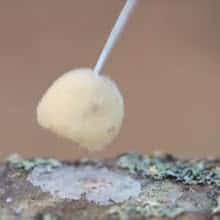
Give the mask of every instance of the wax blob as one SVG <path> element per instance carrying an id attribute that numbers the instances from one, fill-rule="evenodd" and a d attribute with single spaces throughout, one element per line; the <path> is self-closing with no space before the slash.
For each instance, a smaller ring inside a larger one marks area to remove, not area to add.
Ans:
<path id="1" fill-rule="evenodd" d="M 96 150 L 101 149 L 109 144 L 119 133 L 122 123 L 124 115 L 124 105 L 123 98 L 116 84 L 106 76 L 102 75 L 95 75 L 91 69 L 83 68 L 70 71 L 57 79 L 49 88 L 43 96 L 40 101 L 37 108 L 37 120 L 40 125 L 58 135 L 69 139 L 90 150 Z"/>

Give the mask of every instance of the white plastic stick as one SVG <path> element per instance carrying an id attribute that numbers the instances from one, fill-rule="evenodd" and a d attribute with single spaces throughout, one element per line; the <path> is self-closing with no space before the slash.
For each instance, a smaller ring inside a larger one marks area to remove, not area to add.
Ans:
<path id="1" fill-rule="evenodd" d="M 127 0 L 127 1 L 113 28 L 107 41 L 104 47 L 98 60 L 94 69 L 94 73 L 95 75 L 99 75 L 102 71 L 105 64 L 111 52 L 118 40 L 129 18 L 132 12 L 137 4 L 138 0 Z"/>

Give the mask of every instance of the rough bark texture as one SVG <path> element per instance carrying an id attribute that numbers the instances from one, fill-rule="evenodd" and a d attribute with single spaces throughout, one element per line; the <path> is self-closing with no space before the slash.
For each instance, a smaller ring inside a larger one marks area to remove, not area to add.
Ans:
<path id="1" fill-rule="evenodd" d="M 220 182 L 220 174 L 219 170 L 220 164 L 218 160 L 182 161 L 168 155 L 157 155 L 145 156 L 137 154 L 126 154 L 112 160 L 96 161 L 84 160 L 73 162 L 62 162 L 52 159 L 40 159 L 24 160 L 18 156 L 10 158 L 8 162 L 0 164 L 0 220 L 21 219 L 49 220 L 68 219 L 66 220 L 107 219 L 111 220 L 118 219 L 122 220 L 129 219 L 175 219 L 182 220 L 211 219 L 216 220 L 220 219 L 218 214 L 220 210 L 220 192 L 219 188 Z M 75 175 L 77 179 L 73 190 L 71 187 L 74 181 Z M 127 187 L 129 190 L 123 189 Z M 110 195 L 107 193 L 111 191 Z"/>

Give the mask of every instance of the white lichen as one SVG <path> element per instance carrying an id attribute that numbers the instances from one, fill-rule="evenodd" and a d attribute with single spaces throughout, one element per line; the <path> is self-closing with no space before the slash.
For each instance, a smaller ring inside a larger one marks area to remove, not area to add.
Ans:
<path id="1" fill-rule="evenodd" d="M 100 168 L 89 166 L 81 167 L 77 167 L 64 165 L 53 169 L 48 172 L 46 166 L 39 166 L 33 169 L 33 170 L 26 179 L 35 186 L 40 187 L 43 192 L 47 192 L 54 196 L 64 199 L 76 200 L 80 200 L 84 196 L 90 202 L 94 202 L 101 205 L 108 205 L 114 203 L 120 203 L 138 195 L 141 191 L 141 185 L 139 181 L 135 180 L 129 176 L 120 173 L 114 172 L 106 168 Z"/>

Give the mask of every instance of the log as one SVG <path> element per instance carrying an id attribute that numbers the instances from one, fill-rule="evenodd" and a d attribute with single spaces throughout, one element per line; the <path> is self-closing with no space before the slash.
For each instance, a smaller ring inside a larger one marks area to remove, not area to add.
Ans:
<path id="1" fill-rule="evenodd" d="M 27 160 L 22 158 L 18 155 L 13 155 L 4 163 L 0 163 L 0 220 L 23 220 L 27 219 L 40 220 L 58 220 L 62 219 L 69 220 L 112 220 L 116 219 L 123 220 L 137 220 L 142 219 L 167 220 L 171 219 L 186 220 L 220 220 L 220 160 L 211 158 L 203 160 L 181 160 L 176 158 L 171 155 L 166 155 L 157 153 L 148 156 L 135 153 L 122 154 L 116 158 L 105 160 L 96 160 L 82 159 L 78 161 L 71 162 L 67 161 L 61 161 L 51 158 L 35 158 Z"/>

